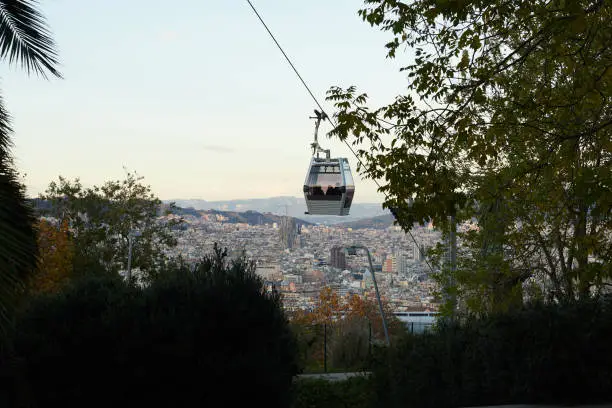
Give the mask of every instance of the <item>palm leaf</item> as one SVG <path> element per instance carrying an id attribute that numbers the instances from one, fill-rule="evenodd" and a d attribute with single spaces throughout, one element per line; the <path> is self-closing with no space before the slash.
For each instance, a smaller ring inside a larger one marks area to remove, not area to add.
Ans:
<path id="1" fill-rule="evenodd" d="M 10 150 L 12 130 L 10 124 L 10 117 L 0 96 L 0 332 L 5 331 L 12 319 L 16 304 L 22 291 L 25 278 L 34 270 L 37 260 L 37 248 L 34 213 L 26 198 L 24 188 L 19 182 L 13 163 Z M 20 63 L 28 74 L 34 72 L 46 78 L 45 71 L 49 72 L 55 76 L 62 77 L 56 67 L 58 63 L 54 42 L 47 28 L 43 16 L 36 8 L 37 0 L 0 0 L 0 59 L 9 59 L 9 63 Z"/>
<path id="2" fill-rule="evenodd" d="M 15 305 L 18 300 L 23 288 L 22 282 L 36 266 L 37 258 L 36 232 L 34 226 L 35 220 L 33 210 L 26 200 L 23 186 L 19 182 L 17 175 L 13 168 L 10 152 L 10 117 L 4 106 L 0 95 L 0 331 L 5 331 L 11 318 Z"/>
<path id="3" fill-rule="evenodd" d="M 12 319 L 14 308 L 22 292 L 24 279 L 34 270 L 37 260 L 37 248 L 34 213 L 27 201 L 23 186 L 19 183 L 10 152 L 11 140 L 10 116 L 4 107 L 0 96 L 0 331 L 5 331 Z M 54 44 L 41 13 L 34 6 L 38 3 L 33 0 L 0 0 L 0 58 L 4 59 L 8 58 L 9 63 L 20 63 L 27 73 L 35 72 L 45 77 L 45 70 L 58 77 L 62 77 L 56 67 L 58 62 Z"/>
<path id="4" fill-rule="evenodd" d="M 44 17 L 36 8 L 38 2 L 34 0 L 0 0 L 0 58 L 8 58 L 10 63 L 20 63 L 27 73 L 35 72 L 46 78 L 45 71 L 51 72 L 54 76 L 62 77 L 56 67 L 58 63 L 54 42 L 46 25 Z"/>

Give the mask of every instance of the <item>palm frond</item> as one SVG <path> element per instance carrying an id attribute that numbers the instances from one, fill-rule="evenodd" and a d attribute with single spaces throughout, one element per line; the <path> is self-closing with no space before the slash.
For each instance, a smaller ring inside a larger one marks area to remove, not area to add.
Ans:
<path id="1" fill-rule="evenodd" d="M 30 273 L 34 271 L 37 260 L 37 248 L 34 211 L 27 201 L 23 187 L 19 182 L 17 175 L 13 167 L 12 158 L 10 154 L 10 117 L 4 107 L 0 95 L 0 334 L 6 330 L 22 290 L 24 281 Z"/>
<path id="2" fill-rule="evenodd" d="M 43 16 L 36 7 L 38 2 L 34 0 L 0 0 L 0 58 L 8 58 L 10 63 L 20 63 L 29 75 L 32 71 L 46 77 L 45 70 L 56 76 L 62 77 L 56 67 L 58 63 L 55 44 L 47 27 Z"/>
<path id="3" fill-rule="evenodd" d="M 10 151 L 12 146 L 12 142 L 10 136 L 12 132 L 12 128 L 10 123 L 11 117 L 7 110 L 4 108 L 4 104 L 2 96 L 0 94 L 0 162 L 4 165 L 11 165 L 11 158 Z"/>

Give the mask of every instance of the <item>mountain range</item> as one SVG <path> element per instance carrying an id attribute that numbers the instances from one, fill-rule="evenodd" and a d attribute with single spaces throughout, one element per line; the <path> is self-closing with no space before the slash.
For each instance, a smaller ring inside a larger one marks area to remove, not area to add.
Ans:
<path id="1" fill-rule="evenodd" d="M 165 205 L 173 201 L 177 207 L 173 212 L 178 215 L 191 215 L 199 218 L 220 219 L 229 223 L 245 223 L 253 225 L 279 223 L 285 214 L 296 219 L 298 225 L 324 224 L 356 229 L 367 228 L 383 229 L 393 225 L 394 218 L 388 210 L 383 210 L 381 204 L 353 203 L 351 207 L 351 214 L 347 216 L 315 216 L 303 214 L 306 206 L 303 198 L 289 197 L 272 197 L 274 198 L 216 201 L 209 201 L 196 199 L 190 200 L 164 200 Z M 52 207 L 50 202 L 36 198 L 31 200 L 35 209 L 42 213 L 49 211 Z"/>
<path id="2" fill-rule="evenodd" d="M 242 199 L 218 201 L 210 201 L 198 199 L 186 199 L 164 200 L 165 203 L 173 202 L 178 206 L 186 209 L 191 208 L 198 210 L 209 210 L 226 211 L 240 213 L 251 211 L 264 214 L 269 213 L 275 215 L 286 215 L 303 220 L 309 223 L 332 224 L 343 224 L 364 219 L 382 216 L 386 215 L 392 217 L 389 211 L 382 208 L 382 205 L 378 203 L 352 203 L 349 216 L 317 216 L 304 214 L 306 207 L 305 201 L 303 197 L 280 196 L 276 197 L 256 199 Z"/>
<path id="3" fill-rule="evenodd" d="M 251 225 L 271 224 L 275 223 L 280 224 L 282 220 L 283 216 L 269 213 L 262 213 L 250 210 L 243 212 L 211 210 L 198 210 L 191 208 L 186 208 L 178 207 L 171 211 L 175 214 L 183 216 L 188 215 L 194 216 L 198 218 L 204 218 L 210 220 L 222 221 L 226 223 L 243 223 Z M 297 225 L 304 226 L 312 225 L 312 223 L 299 219 L 295 219 Z"/>

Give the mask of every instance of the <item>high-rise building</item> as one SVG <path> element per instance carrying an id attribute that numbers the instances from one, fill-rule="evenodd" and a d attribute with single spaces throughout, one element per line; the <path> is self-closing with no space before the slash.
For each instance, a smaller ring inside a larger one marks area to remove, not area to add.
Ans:
<path id="1" fill-rule="evenodd" d="M 395 258 L 391 255 L 384 261 L 382 271 L 386 273 L 392 273 L 393 271 L 393 265 L 394 261 L 393 258 Z"/>
<path id="2" fill-rule="evenodd" d="M 298 224 L 297 227 L 297 232 L 294 241 L 294 247 L 297 248 L 304 248 L 305 242 L 304 237 L 302 234 L 302 225 Z"/>
<path id="3" fill-rule="evenodd" d="M 330 252 L 330 265 L 335 268 L 341 269 L 345 270 L 347 266 L 346 261 L 346 255 L 343 247 L 339 246 L 333 246 Z"/>
<path id="4" fill-rule="evenodd" d="M 401 274 L 406 274 L 408 270 L 408 256 L 405 254 L 400 254 L 397 258 L 396 268 L 396 272 L 400 273 Z"/>
<path id="5" fill-rule="evenodd" d="M 281 244 L 284 249 L 293 248 L 295 244 L 298 231 L 296 220 L 294 218 L 285 216 L 286 217 L 282 217 L 279 229 L 279 235 Z"/>
<path id="6" fill-rule="evenodd" d="M 426 255 L 428 248 L 425 247 L 423 243 L 422 245 L 421 243 L 420 248 L 418 255 L 418 260 L 420 261 L 424 261 L 426 257 Z"/>

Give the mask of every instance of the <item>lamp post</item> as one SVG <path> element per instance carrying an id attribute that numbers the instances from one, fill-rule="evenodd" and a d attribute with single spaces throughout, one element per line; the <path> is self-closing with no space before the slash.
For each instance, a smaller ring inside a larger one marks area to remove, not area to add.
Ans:
<path id="1" fill-rule="evenodd" d="M 141 236 L 141 235 L 140 231 L 134 230 L 133 230 L 129 232 L 128 237 L 128 252 L 127 271 L 126 276 L 128 281 L 132 280 L 131 279 L 131 268 L 132 254 L 132 250 L 134 238 Z"/>
<path id="2" fill-rule="evenodd" d="M 353 245 L 345 248 L 349 255 L 355 255 L 357 249 L 362 249 L 366 251 L 371 272 L 376 295 L 381 316 L 383 328 L 386 340 L 387 346 L 390 346 L 390 340 L 385 316 L 382 303 L 377 284 L 371 256 L 370 252 L 368 248 L 362 245 Z"/>

